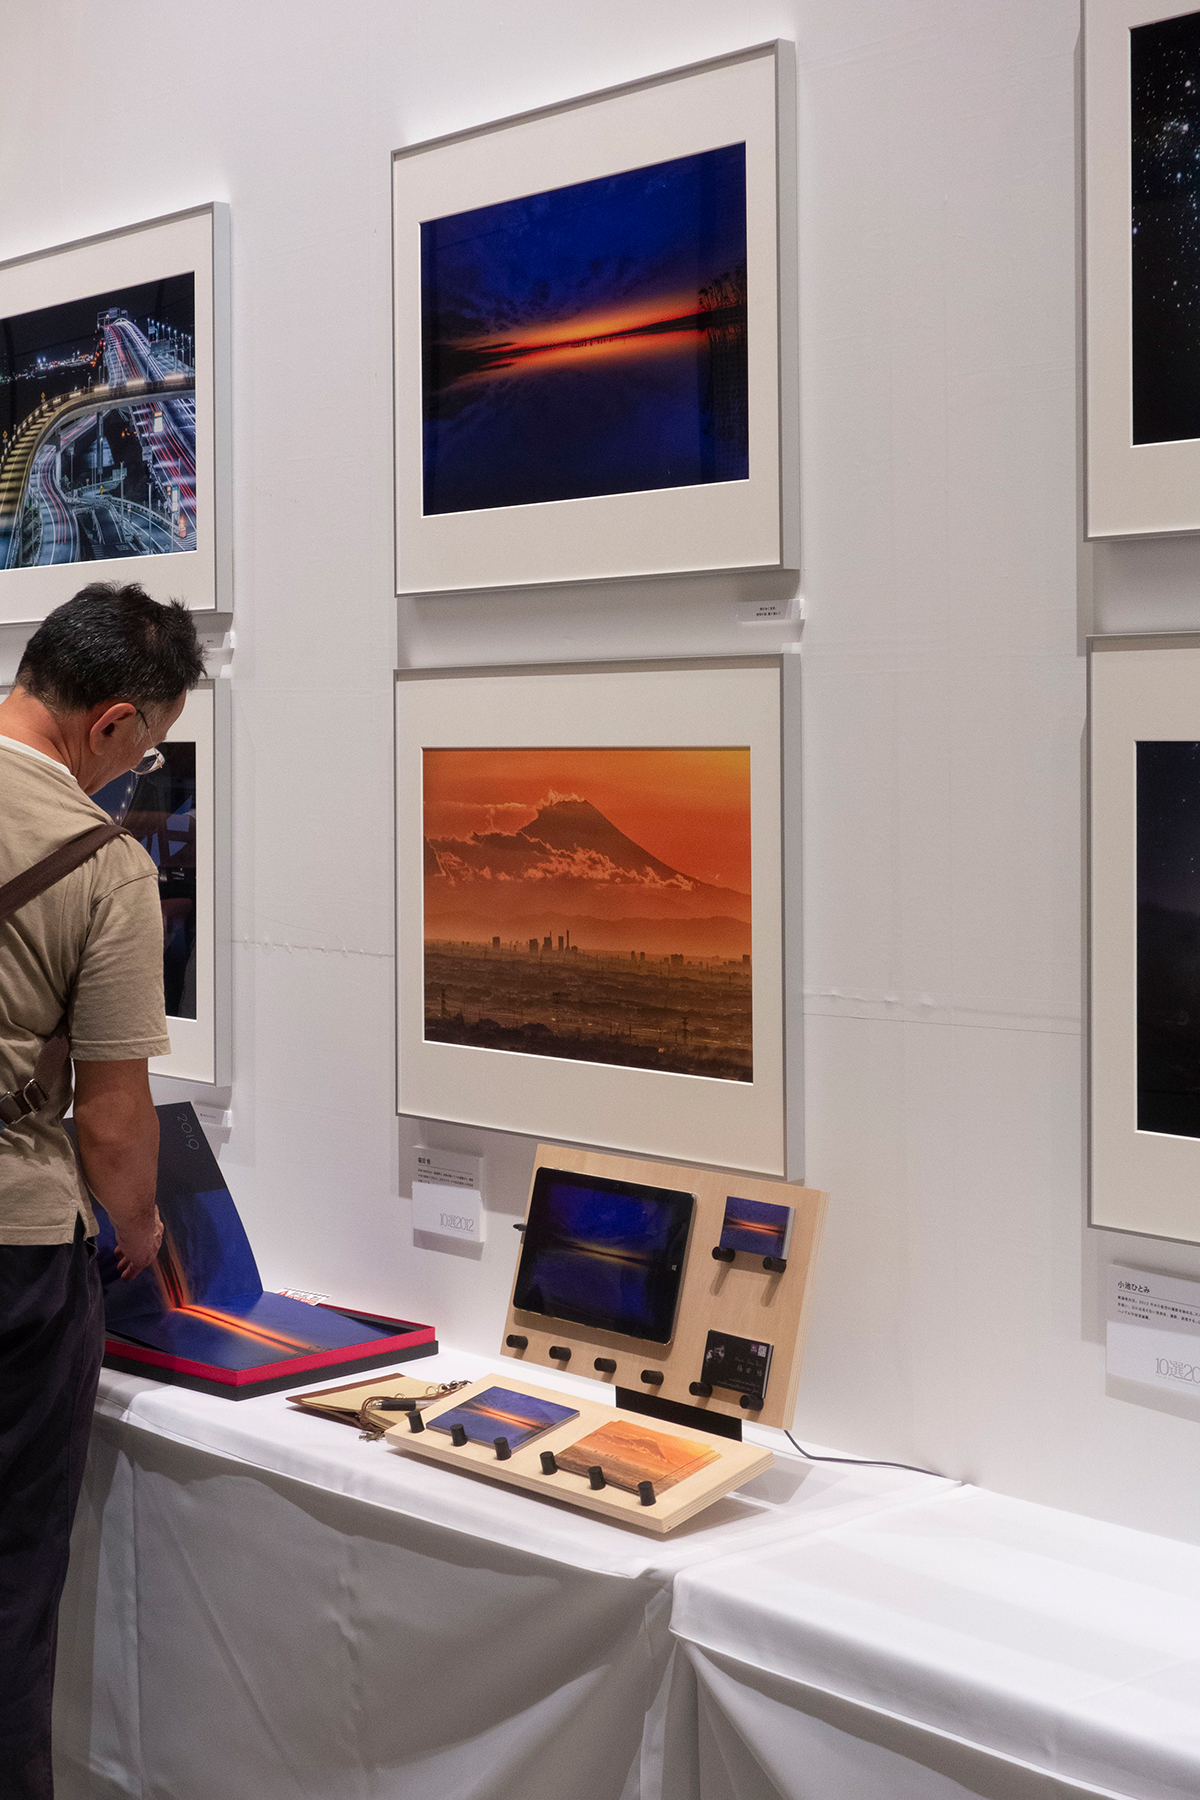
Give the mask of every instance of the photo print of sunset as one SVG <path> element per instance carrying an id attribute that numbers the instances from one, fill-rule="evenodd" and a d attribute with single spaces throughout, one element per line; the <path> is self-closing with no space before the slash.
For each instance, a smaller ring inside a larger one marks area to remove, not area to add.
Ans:
<path id="1" fill-rule="evenodd" d="M 748 747 L 672 748 L 430 749 L 423 751 L 425 1040 L 747 1082 L 752 1081 L 750 752 Z"/>
<path id="2" fill-rule="evenodd" d="M 745 144 L 738 143 L 421 223 L 423 509 L 425 516 L 749 479 Z"/>

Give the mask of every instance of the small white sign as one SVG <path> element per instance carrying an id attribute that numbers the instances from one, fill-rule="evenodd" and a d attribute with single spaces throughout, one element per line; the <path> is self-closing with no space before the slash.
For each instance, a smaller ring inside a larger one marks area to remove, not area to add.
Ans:
<path id="1" fill-rule="evenodd" d="M 804 601 L 798 594 L 787 598 L 767 598 L 736 602 L 737 617 L 741 624 L 782 624 L 795 622 L 804 619 Z"/>
<path id="2" fill-rule="evenodd" d="M 1200 1282 L 1113 1265 L 1109 1269 L 1109 1282 L 1106 1367 L 1108 1374 L 1200 1397 Z"/>
<path id="3" fill-rule="evenodd" d="M 475 1243 L 483 1243 L 485 1236 L 485 1217 L 482 1193 L 482 1158 L 463 1153 L 442 1151 L 418 1146 L 414 1154 L 412 1186 L 413 1229 Z"/>

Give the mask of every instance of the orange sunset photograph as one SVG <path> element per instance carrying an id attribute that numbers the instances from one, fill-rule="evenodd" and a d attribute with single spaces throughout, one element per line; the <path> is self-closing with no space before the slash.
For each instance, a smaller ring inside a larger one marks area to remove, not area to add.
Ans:
<path id="1" fill-rule="evenodd" d="M 746 747 L 657 748 L 436 749 L 423 752 L 425 1035 L 427 1041 L 741 1081 L 752 1081 L 750 750 Z"/>

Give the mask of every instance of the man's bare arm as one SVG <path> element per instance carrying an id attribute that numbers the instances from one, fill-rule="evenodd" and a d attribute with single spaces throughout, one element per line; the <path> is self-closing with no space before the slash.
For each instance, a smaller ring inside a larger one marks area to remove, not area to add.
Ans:
<path id="1" fill-rule="evenodd" d="M 75 1063 L 74 1117 L 81 1161 L 90 1190 L 108 1212 L 116 1232 L 118 1261 L 123 1279 L 131 1279 L 154 1261 L 163 1234 L 155 1202 L 159 1125 L 150 1092 L 146 1059 L 119 1061 L 87 1061 Z"/>

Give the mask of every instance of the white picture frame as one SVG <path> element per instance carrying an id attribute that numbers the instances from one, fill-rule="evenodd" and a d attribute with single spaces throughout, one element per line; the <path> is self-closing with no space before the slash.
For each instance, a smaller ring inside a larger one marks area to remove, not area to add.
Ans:
<path id="1" fill-rule="evenodd" d="M 1162 1028 L 1162 1011 L 1155 993 L 1155 964 L 1143 958 L 1140 969 L 1148 987 L 1139 1006 L 1139 929 L 1156 930 L 1145 904 L 1154 902 L 1154 867 L 1139 869 L 1139 745 L 1200 744 L 1200 638 L 1154 639 L 1104 638 L 1091 641 L 1089 660 L 1089 1064 L 1090 1223 L 1097 1227 L 1187 1242 L 1200 1242 L 1200 1136 L 1145 1125 L 1151 1107 L 1161 1116 L 1162 1098 L 1154 1094 L 1156 1064 L 1141 1057 L 1153 1057 Z M 1141 824 L 1146 832 L 1156 829 L 1150 798 L 1143 798 Z M 1149 946 L 1169 942 L 1170 921 Z M 1139 1039 L 1139 1025 L 1157 1035 Z"/>
<path id="2" fill-rule="evenodd" d="M 678 662 L 403 671 L 396 675 L 397 1017 L 397 1112 L 648 1155 L 665 1155 L 771 1176 L 800 1179 L 803 1159 L 802 1014 L 799 854 L 799 656 L 785 655 Z M 753 1080 L 727 1079 L 426 1039 L 424 752 L 439 749 L 622 748 L 748 746 L 750 757 Z"/>
<path id="3" fill-rule="evenodd" d="M 1093 539 L 1200 531 L 1200 434 L 1175 436 L 1176 426 L 1147 422 L 1146 407 L 1135 396 L 1135 329 L 1150 343 L 1155 335 L 1150 312 L 1139 326 L 1135 308 L 1133 134 L 1131 31 L 1198 14 L 1197 5 L 1163 4 L 1163 0 L 1084 0 L 1085 251 L 1086 317 L 1086 535 Z M 1144 235 L 1140 253 L 1150 255 Z"/>
<path id="4" fill-rule="evenodd" d="M 144 403 L 149 390 L 140 376 L 119 387 L 107 381 L 75 398 L 67 391 L 50 414 L 36 408 L 14 423 L 11 456 L 0 462 L 0 624 L 35 624 L 91 580 L 141 583 L 158 599 L 177 598 L 197 612 L 232 610 L 232 563 L 229 358 L 230 318 L 229 207 L 216 202 L 0 262 L 0 332 L 7 320 L 187 274 L 194 275 L 194 333 L 178 370 L 151 391 L 195 398 L 195 495 L 193 548 L 53 562 L 34 566 L 7 566 L 19 554 L 19 520 L 33 507 L 31 481 L 49 480 L 34 473 L 38 451 L 62 443 L 62 434 L 101 394 Z M 154 507 L 140 509 L 124 495 L 100 494 L 107 526 L 99 536 L 108 546 L 160 540 L 180 514 L 179 490 L 164 478 L 161 493 L 150 483 Z M 78 550 L 81 531 L 98 529 L 83 503 L 54 510 L 72 514 L 70 532 Z M 85 369 L 77 377 L 83 389 L 91 377 Z"/>
<path id="5" fill-rule="evenodd" d="M 396 593 L 405 595 L 734 570 L 799 567 L 794 46 L 780 41 L 398 150 L 393 155 L 393 304 Z M 632 491 L 587 491 L 565 498 L 429 513 L 424 510 L 421 227 L 433 221 L 745 143 L 748 477 Z"/>

